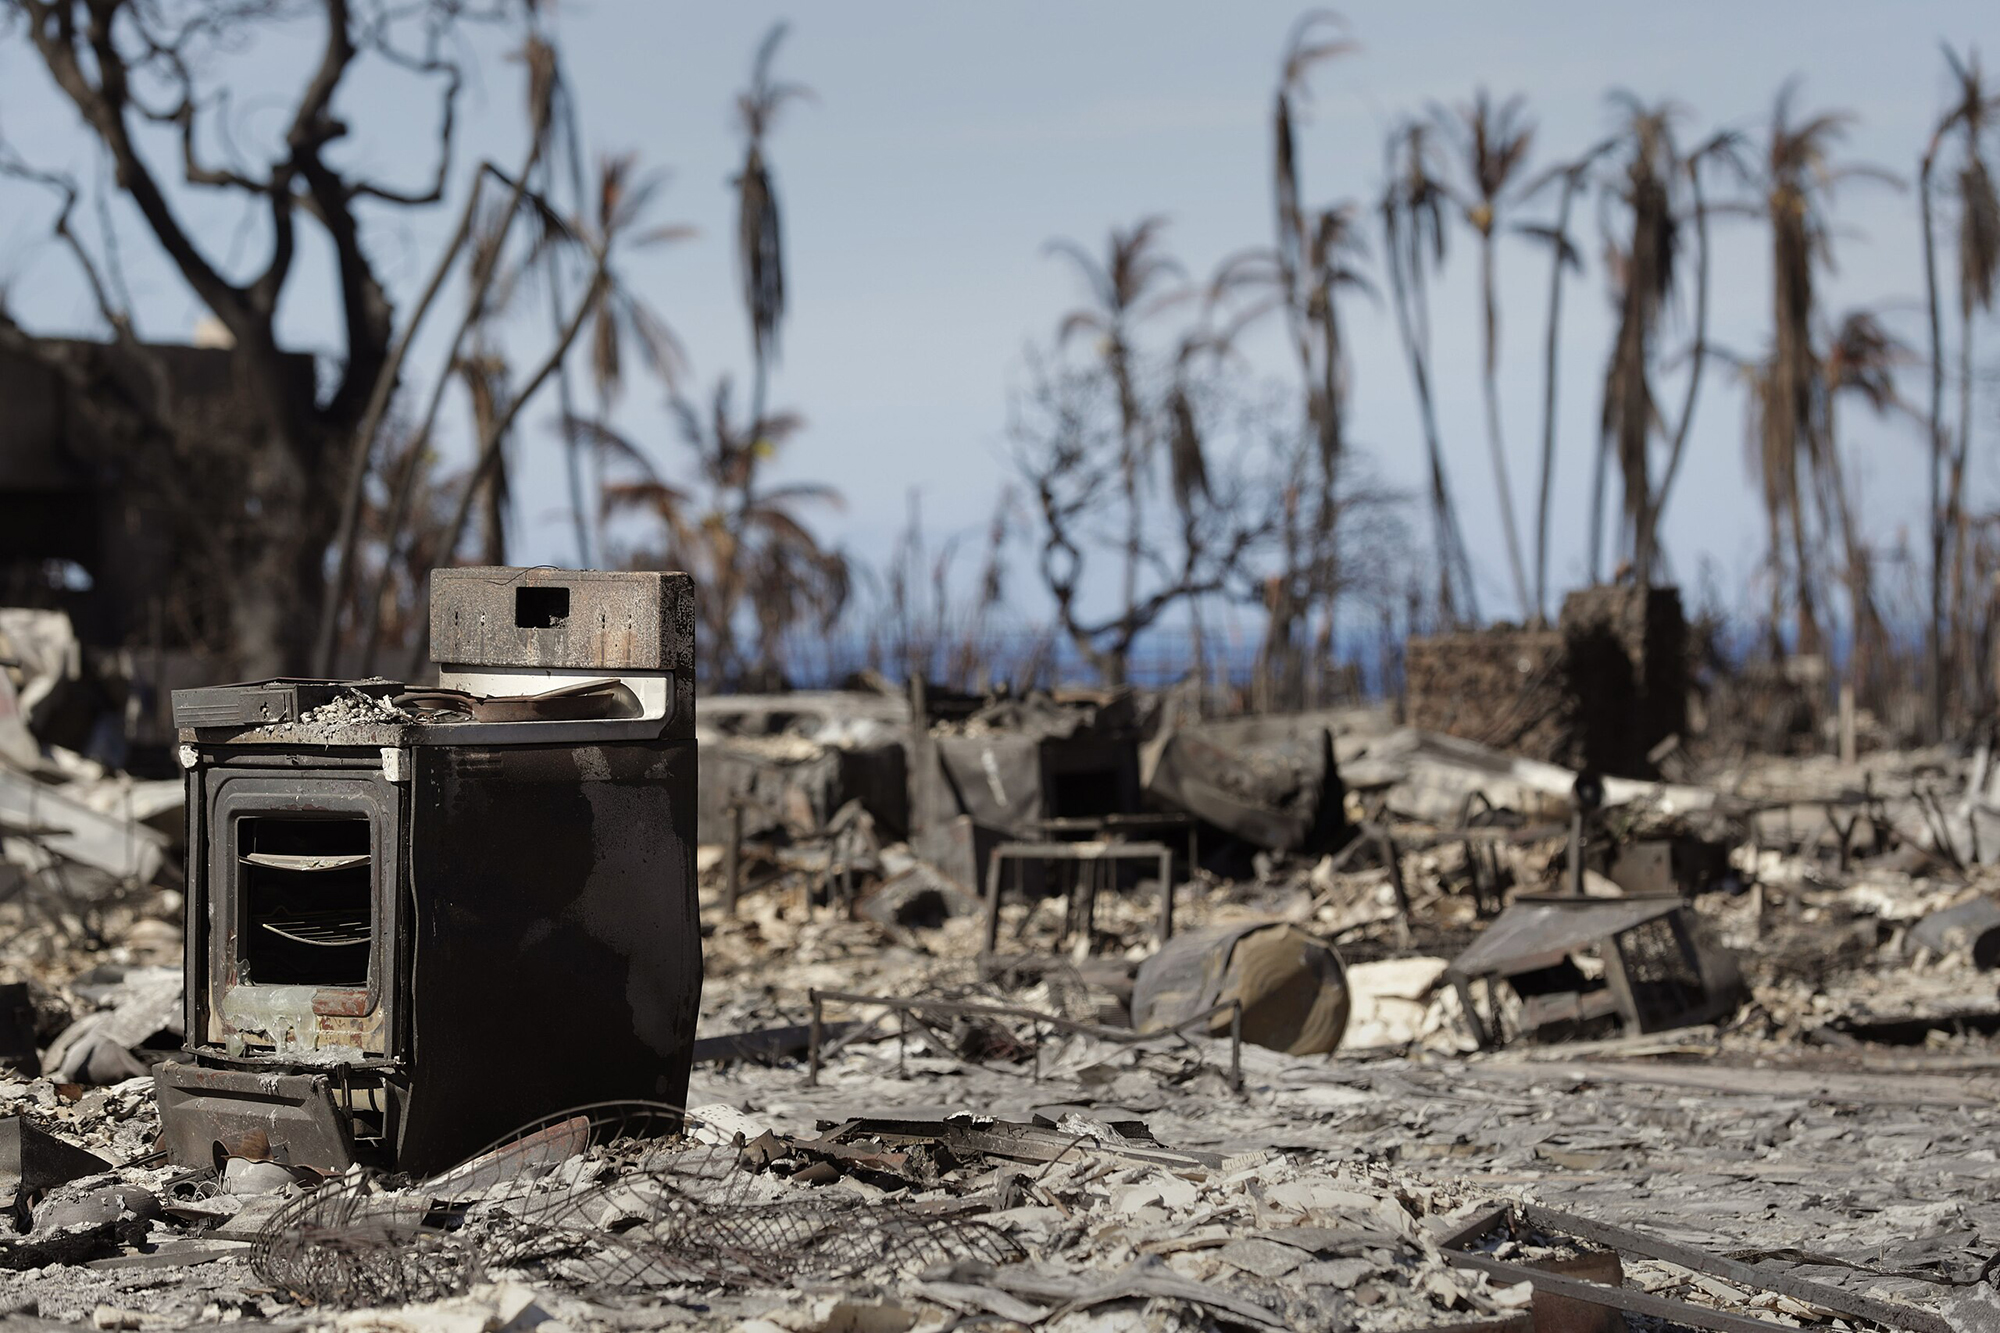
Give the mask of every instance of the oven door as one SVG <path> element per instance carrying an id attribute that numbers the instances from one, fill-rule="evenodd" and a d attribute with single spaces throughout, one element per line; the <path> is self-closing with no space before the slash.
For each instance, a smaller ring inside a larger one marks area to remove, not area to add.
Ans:
<path id="1" fill-rule="evenodd" d="M 378 770 L 325 768 L 279 771 L 222 767 L 207 770 L 207 976 L 202 1026 L 189 1036 L 229 1059 L 312 1066 L 381 1065 L 401 1056 L 399 1014 L 402 792 Z"/>

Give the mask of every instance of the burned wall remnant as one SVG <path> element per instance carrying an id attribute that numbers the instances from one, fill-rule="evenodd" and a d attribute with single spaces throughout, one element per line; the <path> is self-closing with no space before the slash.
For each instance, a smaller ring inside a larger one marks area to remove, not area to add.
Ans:
<path id="1" fill-rule="evenodd" d="M 185 998 L 188 1063 L 158 1071 L 164 1143 L 177 1165 L 211 1165 L 215 1148 L 335 1172 L 361 1160 L 411 1171 L 447 1167 L 527 1116 L 613 1098 L 685 1099 L 702 977 L 693 865 L 697 768 L 691 700 L 693 586 L 685 574 L 496 569 L 437 570 L 432 579 L 432 648 L 442 683 L 279 681 L 177 694 L 189 813 Z"/>
<path id="2" fill-rule="evenodd" d="M 887 837 L 905 838 L 910 826 L 908 739 L 910 707 L 900 696 L 858 691 L 800 692 L 781 695 L 707 696 L 697 703 L 697 731 L 704 777 L 700 799 L 699 838 L 704 843 L 725 843 L 732 835 L 733 809 L 740 809 L 742 836 L 753 841 L 816 835 L 848 800 L 857 800 Z"/>
<path id="3" fill-rule="evenodd" d="M 1566 758 L 1574 737 L 1574 705 L 1563 638 L 1558 632 L 1500 627 L 1410 639 L 1406 652 L 1407 714 L 1412 727 L 1467 739 L 1489 747 L 1558 762 Z"/>
<path id="4" fill-rule="evenodd" d="M 262 474 L 266 429 L 231 349 L 149 343 L 139 350 L 79 340 L 38 339 L 39 360 L 0 350 L 0 515 L 0 587 L 8 604 L 59 607 L 69 612 L 86 644 L 175 649 L 208 632 L 220 593 L 213 554 L 248 534 L 244 511 L 248 490 Z M 156 423 L 173 423 L 181 448 L 170 447 L 165 438 L 133 433 L 128 414 L 113 410 L 117 404 L 134 404 Z M 311 403 L 314 393 L 314 358 L 297 353 L 283 359 L 299 402 Z M 89 574 L 88 587 L 50 584 L 48 562 L 69 562 Z"/>
<path id="5" fill-rule="evenodd" d="M 1653 750 L 1670 737 L 1684 734 L 1687 723 L 1687 629 L 1677 589 L 1620 584 L 1581 589 L 1568 595 L 1555 630 L 1505 627 L 1411 639 L 1407 647 L 1408 718 L 1412 726 L 1570 767 L 1623 776 L 1653 776 Z"/>
<path id="6" fill-rule="evenodd" d="M 1624 776 L 1650 776 L 1654 768 L 1649 756 L 1661 742 L 1686 732 L 1689 673 L 1687 625 L 1677 589 L 1621 584 L 1578 589 L 1565 597 L 1560 622 L 1575 699 L 1579 747 L 1575 766 Z"/>

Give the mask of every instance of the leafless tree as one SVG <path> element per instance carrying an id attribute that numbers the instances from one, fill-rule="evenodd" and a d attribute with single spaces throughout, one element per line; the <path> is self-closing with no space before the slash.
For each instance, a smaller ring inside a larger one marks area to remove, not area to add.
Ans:
<path id="1" fill-rule="evenodd" d="M 1065 345 L 1080 336 L 1092 336 L 1106 380 L 1115 396 L 1119 439 L 1117 477 L 1126 523 L 1120 590 L 1127 617 L 1135 613 L 1144 554 L 1142 487 L 1151 455 L 1155 421 L 1140 397 L 1137 336 L 1141 325 L 1186 298 L 1181 266 L 1162 250 L 1159 239 L 1166 220 L 1151 216 L 1128 228 L 1113 228 L 1102 261 L 1071 240 L 1049 241 L 1045 252 L 1068 259 L 1084 282 L 1088 301 L 1064 315 L 1058 327 L 1057 342 Z"/>
<path id="2" fill-rule="evenodd" d="M 1103 682 L 1126 683 L 1134 643 L 1171 609 L 1227 591 L 1272 528 L 1267 515 L 1259 512 L 1259 493 L 1233 470 L 1224 474 L 1204 465 L 1206 486 L 1189 494 L 1189 519 L 1174 541 L 1151 539 L 1164 526 L 1147 522 L 1148 477 L 1136 469 L 1130 440 L 1136 431 L 1149 431 L 1164 391 L 1148 391 L 1149 369 L 1127 355 L 1122 376 L 1107 358 L 1074 361 L 1031 359 L 1031 387 L 1015 406 L 1012 429 L 1017 459 L 1042 528 L 1037 570 L 1051 595 L 1062 632 Z M 1095 615 L 1089 607 L 1100 600 L 1091 577 L 1091 557 L 1109 552 L 1120 565 L 1120 594 L 1109 612 Z M 1197 418 L 1205 412 L 1198 389 L 1183 400 Z"/>
<path id="3" fill-rule="evenodd" d="M 327 597 L 324 559 L 341 511 L 320 502 L 368 451 L 403 367 L 409 336 L 430 295 L 419 296 L 401 323 L 366 240 L 375 215 L 425 209 L 443 198 L 453 167 L 462 72 L 456 31 L 467 23 L 519 14 L 513 6 L 477 3 L 400 6 L 377 0 L 227 0 L 192 6 L 157 0 L 4 0 L 6 27 L 25 43 L 106 156 L 115 183 L 182 282 L 228 332 L 244 401 L 255 410 L 266 445 L 240 483 L 257 517 L 233 544 L 227 639 L 239 670 L 273 673 L 306 663 Z M 375 179 L 344 165 L 338 147 L 351 131 L 335 105 L 353 72 L 373 64 L 436 88 L 438 163 L 428 178 L 411 186 Z M 277 136 L 238 147 L 226 72 L 230 58 L 262 33 L 313 21 L 319 26 L 317 59 L 294 96 Z M 328 245 L 339 348 L 324 392 L 301 386 L 297 362 L 280 338 L 277 315 L 298 281 L 315 281 L 315 268 L 299 264 L 302 219 Z M 115 249 L 85 243 L 67 223 L 68 203 L 58 227 L 122 356 L 145 364 L 151 355 L 122 290 Z M 188 219 L 188 195 L 209 192 L 239 200 L 263 253 L 247 264 L 214 247 Z M 70 357 L 57 367 L 79 391 L 101 394 L 94 409 L 124 415 L 130 437 L 183 438 L 143 392 L 113 403 L 101 396 L 105 376 Z M 0 322 L 0 341 L 17 353 L 39 357 L 42 344 L 10 318 Z M 58 180 L 11 151 L 5 163 L 16 174 Z M 530 21 L 523 38 L 532 54 L 538 39 Z M 171 159 L 155 150 L 163 135 L 174 146 Z M 62 180 L 66 201 L 82 192 Z"/>

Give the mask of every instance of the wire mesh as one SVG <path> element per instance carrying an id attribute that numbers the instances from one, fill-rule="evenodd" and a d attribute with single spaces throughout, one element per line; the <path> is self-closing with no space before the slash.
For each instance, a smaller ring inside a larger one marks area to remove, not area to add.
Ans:
<path id="1" fill-rule="evenodd" d="M 305 1300 L 345 1308 L 433 1299 L 459 1292 L 482 1278 L 515 1273 L 580 1292 L 685 1286 L 786 1286 L 801 1280 L 885 1279 L 963 1257 L 999 1265 L 1023 1257 L 1012 1237 L 988 1223 L 899 1201 L 871 1201 L 797 1185 L 752 1169 L 729 1137 L 674 1108 L 648 1103 L 614 1103 L 562 1112 L 535 1122 L 440 1176 L 405 1183 L 354 1171 L 288 1204 L 263 1230 L 253 1256 L 260 1277 Z"/>

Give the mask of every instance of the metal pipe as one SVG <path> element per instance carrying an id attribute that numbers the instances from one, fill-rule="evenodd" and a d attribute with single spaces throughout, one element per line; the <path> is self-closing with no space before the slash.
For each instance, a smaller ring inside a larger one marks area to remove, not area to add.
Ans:
<path id="1" fill-rule="evenodd" d="M 818 990 L 808 990 L 811 1007 L 811 1016 L 809 1040 L 809 1053 L 808 1086 L 817 1086 L 821 1066 L 823 1033 L 823 996 Z"/>
<path id="2" fill-rule="evenodd" d="M 1243 1080 L 1241 1060 L 1243 1004 L 1240 997 L 1230 1001 L 1232 1006 L 1231 1021 L 1231 1067 L 1230 1078 L 1232 1089 L 1240 1093 L 1243 1087 Z"/>
<path id="3" fill-rule="evenodd" d="M 1585 812 L 1579 804 L 1572 812 L 1569 843 L 1568 874 L 1570 896 L 1584 897 L 1584 860 Z"/>
<path id="4" fill-rule="evenodd" d="M 1003 859 L 999 849 L 995 849 L 988 862 L 985 911 L 986 915 L 984 952 L 990 955 L 996 953 L 1000 919 L 1000 881 Z"/>
<path id="5" fill-rule="evenodd" d="M 729 806 L 730 824 L 730 836 L 725 848 L 725 909 L 732 916 L 737 913 L 740 891 L 741 852 L 743 823 L 743 807 L 740 801 L 732 801 Z"/>

